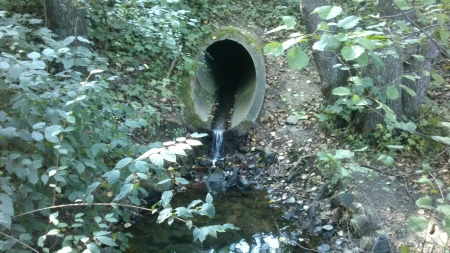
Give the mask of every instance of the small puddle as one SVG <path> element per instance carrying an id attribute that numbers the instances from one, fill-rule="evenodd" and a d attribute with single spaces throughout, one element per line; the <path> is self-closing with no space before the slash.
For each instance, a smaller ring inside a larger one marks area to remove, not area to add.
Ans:
<path id="1" fill-rule="evenodd" d="M 129 241 L 130 248 L 127 252 L 175 252 L 179 253 L 206 252 L 210 253 L 223 252 L 304 252 L 294 244 L 298 242 L 298 238 L 303 238 L 309 241 L 308 246 L 319 245 L 316 238 L 311 239 L 305 238 L 300 229 L 282 217 L 282 210 L 270 207 L 266 192 L 253 189 L 245 192 L 235 189 L 229 189 L 225 195 L 215 196 L 213 201 L 216 211 L 213 219 L 201 217 L 196 217 L 198 221 L 193 225 L 204 226 L 231 223 L 241 229 L 217 234 L 217 238 L 208 237 L 202 244 L 193 240 L 192 230 L 188 230 L 184 223 L 175 220 L 170 227 L 166 221 L 162 224 L 156 224 L 157 214 L 146 214 L 134 225 L 124 231 L 130 232 L 135 236 Z M 191 188 L 186 191 L 175 195 L 171 202 L 173 208 L 188 205 L 193 200 L 200 199 L 204 201 L 207 193 L 206 189 L 197 189 Z"/>

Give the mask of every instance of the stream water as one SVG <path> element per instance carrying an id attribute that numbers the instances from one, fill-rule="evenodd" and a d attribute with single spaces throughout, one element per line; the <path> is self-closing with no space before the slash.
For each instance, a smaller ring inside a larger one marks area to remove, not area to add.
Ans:
<path id="1" fill-rule="evenodd" d="M 221 155 L 223 147 L 223 136 L 224 130 L 213 130 L 213 141 L 212 145 L 213 157 L 213 161 L 212 159 L 213 166 L 215 166 L 215 162 L 221 157 Z"/>
<path id="2" fill-rule="evenodd" d="M 149 214 L 141 218 L 137 223 L 125 231 L 130 232 L 136 236 L 130 240 L 131 249 L 127 252 L 174 252 L 181 253 L 206 252 L 210 253 L 235 252 L 243 253 L 252 252 L 303 252 L 291 245 L 292 241 L 302 237 L 302 232 L 290 222 L 282 218 L 282 210 L 269 207 L 269 201 L 266 197 L 266 191 L 252 190 L 245 192 L 230 188 L 225 195 L 214 197 L 213 203 L 217 213 L 213 219 L 198 216 L 194 225 L 202 226 L 231 223 L 241 229 L 217 234 L 217 238 L 208 237 L 202 244 L 197 241 L 193 242 L 193 234 L 184 223 L 175 220 L 170 227 L 166 221 L 162 224 L 156 224 L 157 213 L 153 215 Z M 205 188 L 200 189 L 190 188 L 185 192 L 177 193 L 171 201 L 172 207 L 186 206 L 193 200 L 198 199 L 205 200 L 207 192 Z"/>

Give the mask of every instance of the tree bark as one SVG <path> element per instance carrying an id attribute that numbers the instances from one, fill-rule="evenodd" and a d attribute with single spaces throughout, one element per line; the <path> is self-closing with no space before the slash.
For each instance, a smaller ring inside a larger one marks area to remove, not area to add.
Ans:
<path id="1" fill-rule="evenodd" d="M 340 86 L 346 86 L 346 83 L 349 76 L 349 72 L 341 70 L 338 68 L 333 68 L 334 65 L 341 63 L 338 57 L 338 51 L 323 51 L 313 50 L 313 57 L 320 76 L 321 84 L 321 89 L 324 99 L 325 105 L 333 104 L 339 97 L 332 94 L 333 89 Z M 315 8 L 327 5 L 327 3 L 323 0 L 301 0 L 300 5 L 303 21 L 306 27 L 306 31 L 309 35 L 316 31 L 319 24 L 322 20 L 317 14 L 311 14 Z M 317 41 L 315 40 L 309 40 L 310 46 L 311 46 Z"/>
<path id="2" fill-rule="evenodd" d="M 63 40 L 70 36 L 78 36 L 87 37 L 87 28 L 86 23 L 85 12 L 79 5 L 78 1 L 72 0 L 46 0 L 47 16 L 48 20 L 47 27 L 51 30 L 57 35 L 59 40 Z"/>

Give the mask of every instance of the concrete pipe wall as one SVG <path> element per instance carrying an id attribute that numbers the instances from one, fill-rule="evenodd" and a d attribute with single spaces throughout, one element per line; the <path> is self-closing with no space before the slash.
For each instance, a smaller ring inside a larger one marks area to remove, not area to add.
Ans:
<path id="1" fill-rule="evenodd" d="M 243 135 L 252 127 L 259 114 L 264 99 L 266 80 L 264 59 L 262 51 L 257 41 L 245 31 L 232 27 L 226 27 L 218 30 L 209 36 L 204 42 L 203 49 L 198 57 L 194 75 L 190 76 L 189 82 L 184 85 L 182 93 L 182 100 L 185 106 L 183 110 L 183 119 L 186 126 L 193 131 L 228 130 L 237 135 Z"/>

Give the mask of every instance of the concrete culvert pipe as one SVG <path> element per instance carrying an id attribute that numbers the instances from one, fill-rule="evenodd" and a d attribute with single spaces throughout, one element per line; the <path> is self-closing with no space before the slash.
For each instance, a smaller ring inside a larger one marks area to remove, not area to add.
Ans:
<path id="1" fill-rule="evenodd" d="M 220 29 L 208 37 L 203 46 L 203 50 L 198 57 L 194 75 L 190 76 L 188 83 L 183 86 L 182 99 L 184 104 L 183 117 L 185 125 L 193 131 L 228 130 L 237 135 L 241 135 L 250 130 L 258 116 L 263 103 L 265 90 L 265 65 L 261 49 L 257 41 L 245 31 L 231 27 Z"/>

